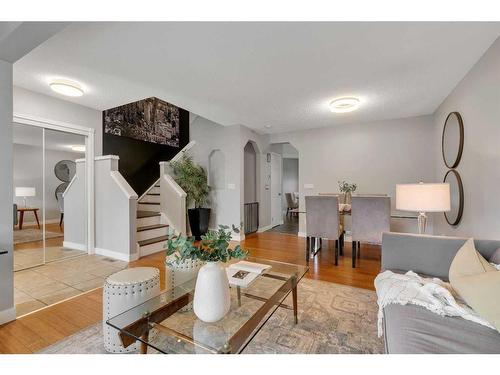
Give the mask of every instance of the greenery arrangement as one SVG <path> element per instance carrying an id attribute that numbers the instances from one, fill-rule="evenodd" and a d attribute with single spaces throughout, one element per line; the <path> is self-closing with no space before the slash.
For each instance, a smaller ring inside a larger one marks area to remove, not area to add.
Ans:
<path id="1" fill-rule="evenodd" d="M 339 187 L 340 192 L 345 193 L 350 193 L 354 192 L 357 188 L 357 184 L 349 184 L 348 182 L 344 181 L 338 181 Z"/>
<path id="2" fill-rule="evenodd" d="M 181 159 L 170 163 L 175 180 L 187 195 L 186 199 L 188 207 L 192 202 L 196 208 L 199 208 L 208 203 L 209 188 L 207 180 L 207 175 L 205 169 L 194 162 L 192 156 L 184 153 Z"/>
<path id="3" fill-rule="evenodd" d="M 229 246 L 233 231 L 239 234 L 239 229 L 233 225 L 231 231 L 229 226 L 219 225 L 219 230 L 210 230 L 204 235 L 202 235 L 202 240 L 196 245 L 194 237 L 180 236 L 169 238 L 167 242 L 167 248 L 166 252 L 167 256 L 174 256 L 175 262 L 180 263 L 186 260 L 200 260 L 206 262 L 218 262 L 216 261 L 226 262 L 233 258 L 241 259 L 247 257 L 248 251 L 244 250 L 238 244 L 233 250 Z"/>

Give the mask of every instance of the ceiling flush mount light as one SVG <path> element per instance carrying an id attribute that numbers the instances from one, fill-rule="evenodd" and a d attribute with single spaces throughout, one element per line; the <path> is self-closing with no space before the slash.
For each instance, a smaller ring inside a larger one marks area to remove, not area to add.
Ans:
<path id="1" fill-rule="evenodd" d="M 83 145 L 74 145 L 70 147 L 72 148 L 71 149 L 76 152 L 85 152 L 85 146 Z"/>
<path id="2" fill-rule="evenodd" d="M 331 112 L 338 113 L 345 113 L 354 111 L 358 109 L 360 105 L 360 101 L 358 98 L 352 97 L 341 97 L 343 98 L 338 98 L 330 102 L 330 108 Z"/>
<path id="3" fill-rule="evenodd" d="M 264 127 L 267 129 L 271 129 L 271 125 L 265 125 Z"/>
<path id="4" fill-rule="evenodd" d="M 74 97 L 78 97 L 83 96 L 84 92 L 80 85 L 81 84 L 67 80 L 57 79 L 59 80 L 53 80 L 49 85 L 52 90 L 60 94 L 67 96 Z"/>

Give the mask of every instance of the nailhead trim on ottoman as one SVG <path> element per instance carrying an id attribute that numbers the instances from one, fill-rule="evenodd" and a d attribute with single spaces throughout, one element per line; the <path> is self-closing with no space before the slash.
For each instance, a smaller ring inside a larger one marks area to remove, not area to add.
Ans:
<path id="1" fill-rule="evenodd" d="M 149 267 L 137 267 L 123 270 L 111 275 L 106 279 L 103 290 L 103 322 L 104 346 L 106 351 L 112 353 L 121 353 L 138 352 L 140 345 L 138 342 L 126 348 L 123 347 L 117 330 L 109 326 L 106 321 L 110 318 L 128 310 L 156 296 L 160 293 L 160 273 L 157 268 Z"/>

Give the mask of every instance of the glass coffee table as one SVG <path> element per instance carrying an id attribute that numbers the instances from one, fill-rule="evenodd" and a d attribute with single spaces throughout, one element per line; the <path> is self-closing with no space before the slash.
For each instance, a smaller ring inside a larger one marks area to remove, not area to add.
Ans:
<path id="1" fill-rule="evenodd" d="M 205 323 L 198 319 L 191 308 L 196 282 L 195 278 L 175 287 L 127 311 L 109 319 L 106 323 L 117 330 L 123 344 L 126 348 L 138 341 L 141 345 L 141 353 L 148 353 L 148 348 L 160 353 L 175 354 L 198 353 L 202 354 L 217 353 L 241 353 L 279 307 L 293 310 L 294 321 L 297 325 L 297 285 L 309 268 L 305 266 L 297 265 L 249 257 L 248 261 L 271 265 L 270 269 L 260 276 L 247 288 L 231 287 L 231 307 L 229 313 L 220 321 L 213 323 Z M 291 293 L 291 306 L 284 301 Z"/>

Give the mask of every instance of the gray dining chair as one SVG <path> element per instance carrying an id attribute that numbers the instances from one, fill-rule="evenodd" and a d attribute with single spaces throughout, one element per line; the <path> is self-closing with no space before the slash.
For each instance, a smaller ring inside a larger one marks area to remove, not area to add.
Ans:
<path id="1" fill-rule="evenodd" d="M 343 246 L 343 230 L 340 225 L 338 196 L 305 196 L 306 220 L 306 261 L 309 262 L 309 258 L 315 256 L 316 252 L 311 253 L 311 247 L 312 238 L 319 239 L 321 249 L 322 239 L 335 240 L 334 259 L 335 265 L 338 265 L 338 260 L 339 252 Z"/>
<path id="2" fill-rule="evenodd" d="M 63 223 L 64 217 L 64 199 L 63 194 L 64 193 L 60 192 L 58 193 L 57 194 L 57 199 L 58 205 L 60 212 L 60 221 L 59 225 L 61 228 Z"/>
<path id="3" fill-rule="evenodd" d="M 356 268 L 356 257 L 360 257 L 361 242 L 381 245 L 382 241 L 382 233 L 390 231 L 390 226 L 391 204 L 390 197 L 382 196 L 353 196 L 351 207 L 352 225 L 351 229 L 352 237 L 352 267 Z"/>
<path id="4" fill-rule="evenodd" d="M 285 193 L 286 202 L 287 204 L 287 209 L 286 213 L 287 217 L 288 215 L 291 211 L 291 210 L 298 209 L 298 202 L 294 200 L 292 193 Z"/>

